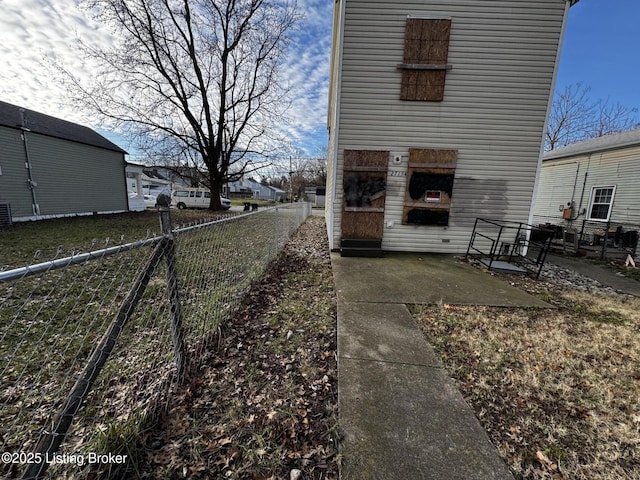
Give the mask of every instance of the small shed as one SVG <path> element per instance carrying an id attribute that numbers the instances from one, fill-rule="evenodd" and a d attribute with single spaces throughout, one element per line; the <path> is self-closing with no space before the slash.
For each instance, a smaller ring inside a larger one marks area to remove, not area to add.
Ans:
<path id="1" fill-rule="evenodd" d="M 0 102 L 0 209 L 9 213 L 12 221 L 24 221 L 65 216 L 112 213 L 128 211 L 125 151 L 90 128 L 4 102 Z"/>

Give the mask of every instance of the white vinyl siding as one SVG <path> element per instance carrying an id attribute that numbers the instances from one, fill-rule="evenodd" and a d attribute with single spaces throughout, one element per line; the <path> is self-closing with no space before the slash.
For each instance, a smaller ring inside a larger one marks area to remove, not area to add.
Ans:
<path id="1" fill-rule="evenodd" d="M 572 191 L 574 205 L 581 215 L 576 218 L 581 221 L 590 216 L 591 193 L 594 187 L 615 187 L 615 196 L 609 219 L 612 223 L 633 224 L 640 224 L 640 184 L 637 179 L 640 171 L 640 145 L 637 145 L 589 154 L 582 154 L 566 158 L 547 160 L 543 162 L 536 200 L 535 218 L 549 217 L 552 223 L 562 223 L 562 214 L 558 210 L 558 204 L 544 202 L 545 197 L 552 196 L 556 199 L 555 203 L 566 204 L 572 200 Z M 572 171 L 572 174 L 560 175 L 555 172 Z"/>
<path id="2" fill-rule="evenodd" d="M 550 96 L 566 5 L 565 0 L 523 1 L 496 1 L 445 0 L 436 2 L 346 0 L 343 45 L 343 64 L 340 90 L 332 100 L 339 98 L 339 134 L 329 142 L 336 142 L 336 185 L 342 185 L 341 164 L 344 149 L 386 150 L 403 157 L 401 164 L 390 162 L 385 212 L 384 249 L 400 251 L 434 251 L 458 254 L 466 249 L 476 217 L 527 222 L 529 215 L 547 108 Z M 405 26 L 408 15 L 452 19 L 448 61 L 452 68 L 447 73 L 443 102 L 412 102 L 399 100 L 402 72 L 396 67 L 403 62 Z M 409 148 L 457 150 L 458 156 L 448 227 L 401 225 Z M 338 187 L 333 214 L 333 243 L 337 246 L 340 235 L 341 196 Z"/>
<path id="3" fill-rule="evenodd" d="M 569 206 L 570 202 L 575 202 L 576 209 L 579 205 L 579 197 L 583 184 L 584 167 L 577 162 L 569 160 L 552 164 L 543 163 L 540 174 L 537 193 L 535 199 L 534 223 L 553 223 L 562 220 L 563 209 Z"/>

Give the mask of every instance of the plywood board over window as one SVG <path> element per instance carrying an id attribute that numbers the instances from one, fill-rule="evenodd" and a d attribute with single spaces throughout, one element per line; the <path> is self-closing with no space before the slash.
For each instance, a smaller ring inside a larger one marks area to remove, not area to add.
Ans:
<path id="1" fill-rule="evenodd" d="M 457 150 L 409 149 L 409 163 L 407 173 L 407 181 L 403 212 L 402 223 L 410 225 L 426 225 L 447 226 L 449 221 L 449 212 L 451 207 L 456 166 L 457 162 Z"/>
<path id="2" fill-rule="evenodd" d="M 452 67 L 448 63 L 449 44 L 451 28 L 451 19 L 436 19 L 414 18 L 409 17 L 406 22 L 404 52 L 403 63 L 397 66 L 402 72 L 401 91 L 400 96 L 401 100 L 428 101 L 443 101 L 444 95 L 446 72 Z"/>
<path id="3" fill-rule="evenodd" d="M 389 151 L 359 150 L 345 150 L 344 155 L 343 203 L 342 222 L 342 239 L 381 239 L 383 234 L 386 177 L 389 155 Z"/>

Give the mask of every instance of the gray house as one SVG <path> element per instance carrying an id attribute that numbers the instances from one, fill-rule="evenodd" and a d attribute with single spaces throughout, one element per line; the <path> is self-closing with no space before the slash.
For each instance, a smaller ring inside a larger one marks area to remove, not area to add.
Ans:
<path id="1" fill-rule="evenodd" d="M 251 178 L 247 178 L 232 182 L 229 182 L 227 186 L 229 195 L 234 198 L 247 198 L 271 201 L 281 201 L 285 192 L 280 189 L 262 184 Z"/>
<path id="2" fill-rule="evenodd" d="M 386 251 L 465 253 L 477 216 L 504 222 L 529 222 L 535 183 L 542 153 L 543 134 L 555 80 L 560 46 L 569 7 L 578 0 L 434 0 L 335 0 L 328 115 L 329 142 L 326 217 L 331 249 L 339 249 L 343 240 L 366 241 Z"/>
<path id="3" fill-rule="evenodd" d="M 0 101 L 0 216 L 15 221 L 21 221 L 86 214 L 123 212 L 128 210 L 127 189 L 125 170 L 125 151 L 89 128 Z"/>

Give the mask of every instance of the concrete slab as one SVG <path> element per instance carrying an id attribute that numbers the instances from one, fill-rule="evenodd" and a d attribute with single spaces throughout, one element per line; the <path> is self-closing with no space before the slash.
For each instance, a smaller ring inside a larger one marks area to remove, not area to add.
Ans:
<path id="1" fill-rule="evenodd" d="M 440 362 L 432 348 L 424 339 L 422 334 L 405 305 L 401 304 L 359 303 L 348 303 L 340 301 L 338 307 L 341 314 L 341 320 L 338 324 L 338 349 L 341 358 L 374 360 L 428 366 L 439 366 Z"/>
<path id="2" fill-rule="evenodd" d="M 470 408 L 466 403 L 407 309 L 406 303 L 446 303 L 544 307 L 548 305 L 487 274 L 476 270 L 450 256 L 395 254 L 378 259 L 331 256 L 338 297 L 338 389 L 340 425 L 344 436 L 341 449 L 344 458 L 341 478 L 345 480 L 477 479 L 514 480 Z"/>
<path id="3" fill-rule="evenodd" d="M 465 480 L 513 479 L 480 425 L 451 380 L 447 377 L 442 369 L 426 366 L 339 358 L 339 406 L 341 425 L 344 433 L 342 478 L 350 480 L 436 479 Z"/>
<path id="4" fill-rule="evenodd" d="M 485 259 L 480 259 L 480 263 L 490 270 L 497 272 L 513 274 L 526 274 L 527 270 L 505 261 L 492 261 L 486 257 Z"/>
<path id="5" fill-rule="evenodd" d="M 335 253 L 331 255 L 338 297 L 348 302 L 421 304 L 435 304 L 439 302 L 462 305 L 514 306 L 523 307 L 536 307 L 551 308 L 549 304 L 513 287 L 501 280 L 479 271 L 449 255 L 387 254 L 382 258 L 359 258 L 341 257 Z"/>

